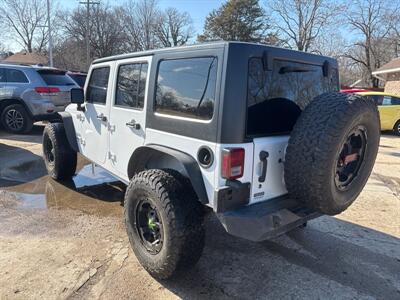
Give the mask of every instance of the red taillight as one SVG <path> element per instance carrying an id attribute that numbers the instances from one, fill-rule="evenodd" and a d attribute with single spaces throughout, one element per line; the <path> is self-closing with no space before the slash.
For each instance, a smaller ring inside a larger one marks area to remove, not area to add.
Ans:
<path id="1" fill-rule="evenodd" d="M 222 158 L 222 177 L 226 179 L 230 179 L 231 180 L 239 178 L 243 176 L 244 168 L 244 164 L 245 150 L 242 148 L 227 148 L 223 149 Z"/>
<path id="2" fill-rule="evenodd" d="M 35 91 L 40 94 L 52 94 L 59 93 L 60 91 L 60 89 L 56 87 L 35 87 Z"/>

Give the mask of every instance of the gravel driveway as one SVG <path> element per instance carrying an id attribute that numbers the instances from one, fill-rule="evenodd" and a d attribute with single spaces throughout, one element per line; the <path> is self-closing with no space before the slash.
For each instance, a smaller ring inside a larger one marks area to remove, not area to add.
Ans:
<path id="1" fill-rule="evenodd" d="M 372 175 L 363 192 L 352 206 L 344 213 L 335 217 L 324 217 L 311 221 L 306 228 L 297 230 L 269 241 L 254 243 L 239 239 L 226 234 L 215 218 L 210 214 L 206 221 L 207 234 L 205 251 L 198 265 L 192 271 L 173 281 L 156 281 L 141 268 L 130 248 L 123 223 L 121 202 L 124 194 L 124 186 L 100 169 L 91 167 L 81 157 L 79 161 L 80 171 L 73 181 L 61 184 L 46 177 L 42 161 L 40 144 L 42 127 L 36 126 L 33 134 L 26 136 L 8 135 L 0 131 L 0 299 L 54 298 L 150 299 L 201 298 L 230 298 L 324 299 L 328 298 L 347 299 L 400 299 L 400 138 L 389 135 L 382 136 L 379 156 Z"/>

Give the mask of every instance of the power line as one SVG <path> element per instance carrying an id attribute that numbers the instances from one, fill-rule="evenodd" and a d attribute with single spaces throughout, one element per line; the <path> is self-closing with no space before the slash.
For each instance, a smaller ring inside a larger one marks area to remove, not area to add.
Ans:
<path id="1" fill-rule="evenodd" d="M 90 1 L 91 0 L 86 0 L 78 3 L 86 5 L 86 11 L 87 9 L 86 16 L 86 32 L 85 36 L 86 42 L 86 61 L 87 69 L 89 69 L 91 60 L 90 57 L 90 5 L 93 5 L 100 4 L 100 2 Z"/>

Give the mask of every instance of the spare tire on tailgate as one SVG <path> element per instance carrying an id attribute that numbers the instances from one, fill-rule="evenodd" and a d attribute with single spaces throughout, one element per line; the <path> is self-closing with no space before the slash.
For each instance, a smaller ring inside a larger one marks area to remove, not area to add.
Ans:
<path id="1" fill-rule="evenodd" d="M 302 112 L 291 133 L 285 157 L 285 182 L 289 194 L 309 207 L 319 212 L 330 215 L 334 215 L 343 211 L 352 204 L 362 190 L 368 179 L 373 167 L 379 146 L 380 130 L 379 115 L 375 104 L 367 98 L 352 94 L 334 93 L 326 93 L 315 98 Z"/>

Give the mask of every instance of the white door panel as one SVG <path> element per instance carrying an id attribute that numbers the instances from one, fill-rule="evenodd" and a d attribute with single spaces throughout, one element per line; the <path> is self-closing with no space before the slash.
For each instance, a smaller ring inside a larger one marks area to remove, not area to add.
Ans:
<path id="1" fill-rule="evenodd" d="M 149 72 L 152 57 L 140 57 L 137 58 L 121 60 L 116 63 L 115 70 L 114 86 L 111 104 L 109 130 L 110 128 L 110 148 L 109 159 L 114 172 L 123 178 L 127 179 L 127 168 L 130 157 L 136 148 L 144 144 L 145 134 L 146 109 Z"/>
<path id="2" fill-rule="evenodd" d="M 85 111 L 80 114 L 84 118 L 80 118 L 81 124 L 81 136 L 77 138 L 80 145 L 81 153 L 89 159 L 99 164 L 105 164 L 108 152 L 108 147 L 109 133 L 108 129 L 109 125 L 108 121 L 109 117 L 109 109 L 112 95 L 113 85 L 114 62 L 107 62 L 109 63 L 96 64 L 91 68 L 85 88 Z"/>

